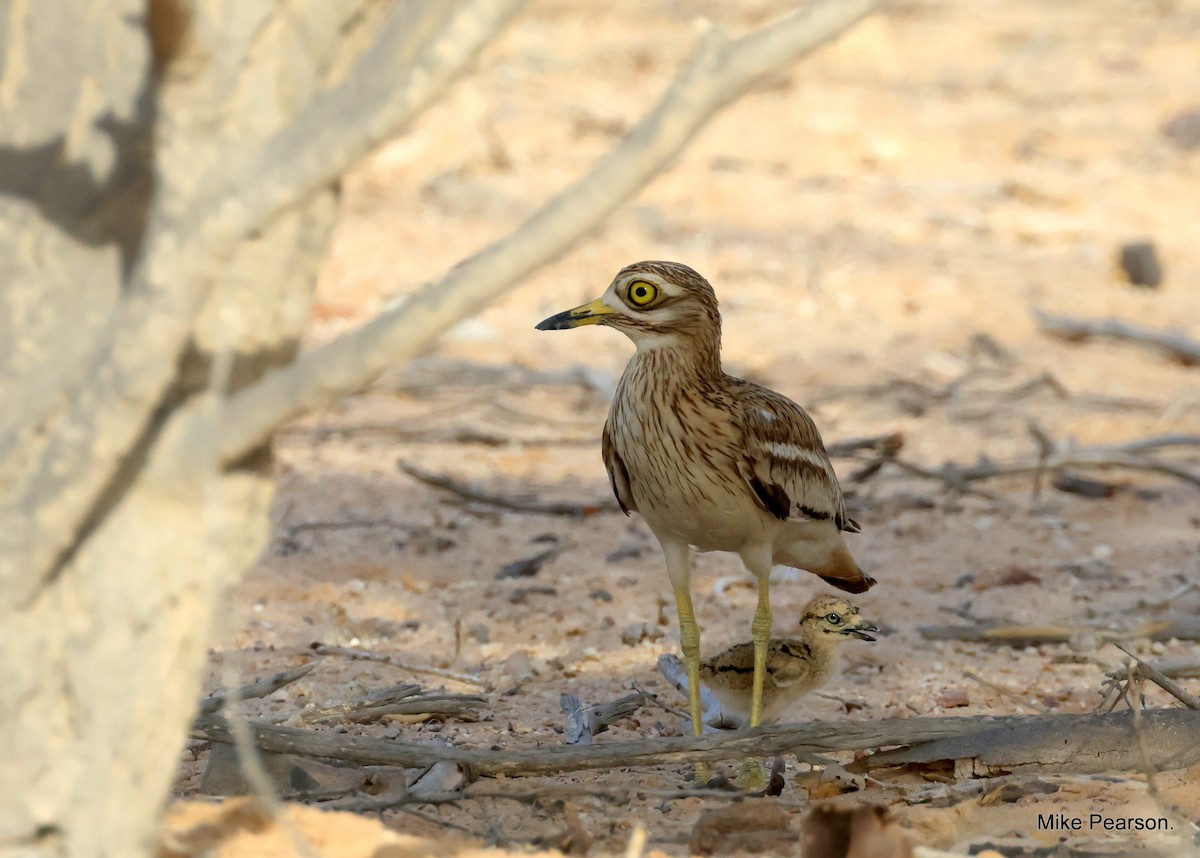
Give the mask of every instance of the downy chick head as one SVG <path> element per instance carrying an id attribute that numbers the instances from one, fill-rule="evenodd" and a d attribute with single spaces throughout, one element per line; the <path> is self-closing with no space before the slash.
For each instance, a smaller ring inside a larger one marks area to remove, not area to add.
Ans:
<path id="1" fill-rule="evenodd" d="M 813 646 L 835 646 L 850 636 L 874 643 L 878 628 L 860 616 L 859 608 L 840 596 L 821 595 L 811 600 L 805 607 L 801 615 L 800 625 L 805 638 Z"/>

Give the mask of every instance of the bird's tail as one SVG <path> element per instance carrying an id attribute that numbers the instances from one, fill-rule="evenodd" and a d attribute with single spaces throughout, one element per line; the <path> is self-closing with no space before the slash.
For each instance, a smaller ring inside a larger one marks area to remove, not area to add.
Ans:
<path id="1" fill-rule="evenodd" d="M 805 570 L 815 574 L 834 587 L 849 593 L 863 593 L 878 582 L 866 574 L 855 562 L 840 533 L 830 526 L 816 527 L 808 526 L 815 523 L 804 522 L 800 527 L 792 528 L 777 545 L 774 558 L 776 563 Z"/>

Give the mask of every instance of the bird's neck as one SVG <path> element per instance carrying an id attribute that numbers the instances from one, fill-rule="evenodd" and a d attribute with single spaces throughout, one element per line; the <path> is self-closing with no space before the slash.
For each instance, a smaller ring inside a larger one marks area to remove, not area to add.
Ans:
<path id="1" fill-rule="evenodd" d="M 660 383 L 692 384 L 697 381 L 711 381 L 725 378 L 721 363 L 719 334 L 713 337 L 680 337 L 674 334 L 649 334 L 641 336 L 636 342 L 637 352 L 630 366 L 637 364 L 639 370 L 653 374 Z"/>

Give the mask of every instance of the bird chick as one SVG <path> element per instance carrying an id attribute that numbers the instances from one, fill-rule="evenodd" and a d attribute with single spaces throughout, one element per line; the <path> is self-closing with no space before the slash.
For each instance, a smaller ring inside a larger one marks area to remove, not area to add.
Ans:
<path id="1" fill-rule="evenodd" d="M 873 642 L 878 631 L 876 626 L 860 618 L 858 608 L 842 597 L 818 596 L 805 606 L 800 622 L 800 637 L 786 639 L 776 638 L 769 641 L 763 690 L 763 721 L 771 721 L 801 697 L 822 685 L 837 671 L 839 646 L 850 637 Z M 745 641 L 700 662 L 701 696 L 717 705 L 706 707 L 705 722 L 713 726 L 745 726 L 750 720 L 754 665 L 754 644 Z M 677 656 L 665 655 L 659 658 L 659 670 L 686 695 L 686 673 Z"/>

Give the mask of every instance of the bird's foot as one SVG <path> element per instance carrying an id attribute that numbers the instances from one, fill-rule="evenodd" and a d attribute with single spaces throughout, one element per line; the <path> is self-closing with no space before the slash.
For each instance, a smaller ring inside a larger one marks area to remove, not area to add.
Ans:
<path id="1" fill-rule="evenodd" d="M 709 766 L 706 762 L 696 762 L 694 769 L 694 782 L 697 787 L 702 788 L 706 787 L 712 777 L 712 773 Z"/>

